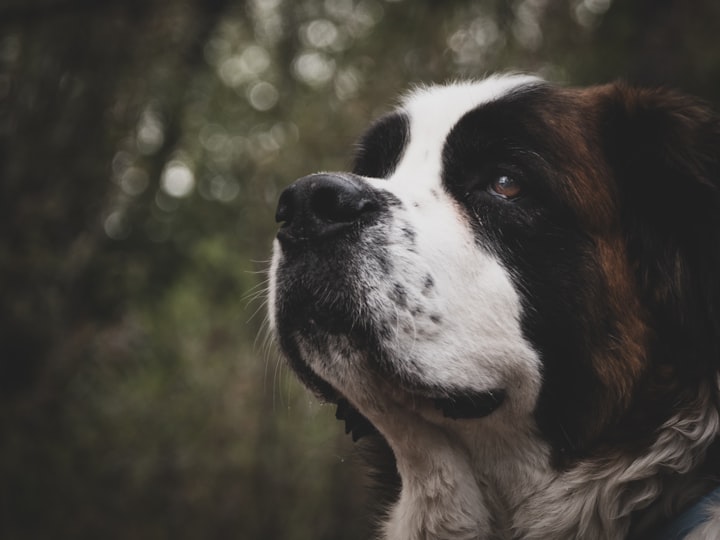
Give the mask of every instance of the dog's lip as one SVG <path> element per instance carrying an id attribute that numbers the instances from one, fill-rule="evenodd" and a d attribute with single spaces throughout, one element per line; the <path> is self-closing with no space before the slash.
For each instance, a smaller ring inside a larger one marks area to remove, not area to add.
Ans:
<path id="1" fill-rule="evenodd" d="M 424 397 L 431 400 L 437 410 L 441 410 L 444 417 L 454 420 L 477 419 L 488 416 L 498 409 L 505 402 L 506 392 L 502 388 L 485 391 L 463 391 L 453 395 L 447 395 L 440 397 Z M 335 400 L 337 407 L 335 418 L 345 422 L 345 434 L 351 434 L 354 443 L 364 436 L 377 433 L 375 426 L 344 397 L 340 397 Z"/>
<path id="2" fill-rule="evenodd" d="M 501 406 L 505 399 L 507 393 L 502 389 L 494 389 L 492 390 L 477 392 L 464 392 L 448 397 L 434 398 L 433 401 L 436 408 L 442 411 L 444 416 L 455 420 L 464 419 L 482 418 L 490 415 Z"/>

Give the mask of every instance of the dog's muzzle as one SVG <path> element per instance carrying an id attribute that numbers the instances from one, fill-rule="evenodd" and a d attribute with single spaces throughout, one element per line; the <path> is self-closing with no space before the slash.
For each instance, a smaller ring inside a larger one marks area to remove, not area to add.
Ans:
<path id="1" fill-rule="evenodd" d="M 342 396 L 342 388 L 335 389 L 317 374 L 302 353 L 296 339 L 300 335 L 315 343 L 322 343 L 324 335 L 345 335 L 350 343 L 368 356 L 367 370 L 388 370 L 387 361 L 378 360 L 382 355 L 381 339 L 371 320 L 357 319 L 356 303 L 366 301 L 354 285 L 362 280 L 356 274 L 364 261 L 373 259 L 377 252 L 358 250 L 363 243 L 362 234 L 372 224 L 382 223 L 390 207 L 399 205 L 388 192 L 373 189 L 363 178 L 349 173 L 317 173 L 298 179 L 280 194 L 275 220 L 282 224 L 276 236 L 282 247 L 282 260 L 277 271 L 286 278 L 279 281 L 293 285 L 280 289 L 283 299 L 278 305 L 277 319 L 280 342 L 293 368 L 303 382 L 327 400 L 338 404 L 337 418 L 346 422 L 346 431 L 352 433 L 355 440 L 376 430 L 371 423 Z M 491 414 L 505 402 L 505 392 L 501 388 L 478 392 L 471 390 L 424 387 L 417 381 L 402 391 L 426 400 L 445 417 L 456 420 L 481 418 Z M 370 245 L 375 251 L 381 243 L 375 239 Z M 390 368 L 383 376 L 392 378 L 394 371 Z"/>

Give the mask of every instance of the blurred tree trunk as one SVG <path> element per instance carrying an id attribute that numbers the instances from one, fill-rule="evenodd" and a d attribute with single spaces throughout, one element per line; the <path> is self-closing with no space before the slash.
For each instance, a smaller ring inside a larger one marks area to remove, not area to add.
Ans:
<path id="1" fill-rule="evenodd" d="M 147 160 L 154 184 L 181 134 L 180 120 L 189 97 L 185 93 L 195 73 L 203 67 L 203 46 L 231 2 L 227 0 L 147 1 L 24 0 L 0 7 L 0 299 L 0 522 L 0 535 L 42 537 L 46 526 L 36 513 L 46 510 L 47 521 L 64 506 L 62 491 L 81 487 L 54 485 L 59 479 L 43 479 L 43 475 L 67 466 L 61 448 L 73 448 L 63 399 L 79 369 L 106 344 L 97 343 L 102 331 L 120 319 L 133 293 L 131 284 L 140 262 L 152 255 L 145 245 L 128 243 L 120 247 L 106 236 L 103 226 L 110 200 L 118 195 L 111 164 L 124 139 L 133 134 L 143 107 L 154 99 L 166 119 L 163 146 Z M 163 270 L 157 283 L 146 283 L 146 287 L 167 285 L 172 275 Z M 157 69 L 175 70 L 166 80 L 156 76 Z M 69 491 L 65 500 L 72 505 L 73 497 Z"/>
<path id="2" fill-rule="evenodd" d="M 200 0 L 189 2 L 135 1 L 25 1 L 0 9 L 0 36 L 4 36 L 1 70 L 5 91 L 0 104 L 0 228 L 3 239 L 0 248 L 0 297 L 0 387 L 5 395 L 24 392 L 42 382 L 56 389 L 74 370 L 71 359 L 80 357 L 94 326 L 106 324 L 121 315 L 129 293 L 123 279 L 129 261 L 111 253 L 115 247 L 102 230 L 108 200 L 117 188 L 111 181 L 111 163 L 123 137 L 132 134 L 142 108 L 150 99 L 156 99 L 166 120 L 163 145 L 151 158 L 151 176 L 155 181 L 180 136 L 180 121 L 187 98 L 184 91 L 203 62 L 203 46 L 228 4 L 228 0 Z M 176 71 L 166 88 L 150 88 L 148 82 L 153 70 L 169 66 Z M 112 266 L 99 254 L 109 252 Z"/>

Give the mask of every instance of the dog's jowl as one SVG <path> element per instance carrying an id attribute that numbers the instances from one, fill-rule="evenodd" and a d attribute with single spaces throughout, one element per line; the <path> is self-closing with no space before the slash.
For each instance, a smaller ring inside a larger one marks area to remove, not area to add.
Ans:
<path id="1" fill-rule="evenodd" d="M 720 121 L 701 101 L 672 92 L 613 84 L 588 88 L 560 88 L 533 77 L 514 75 L 419 89 L 406 96 L 396 110 L 374 122 L 360 139 L 351 171 L 309 174 L 292 183 L 280 196 L 276 217 L 280 224 L 270 271 L 270 321 L 282 350 L 299 378 L 323 399 L 338 404 L 338 413 L 360 444 L 373 444 L 392 457 L 389 477 L 398 483 L 379 534 L 388 539 L 559 539 L 720 537 L 718 370 L 720 366 Z"/>

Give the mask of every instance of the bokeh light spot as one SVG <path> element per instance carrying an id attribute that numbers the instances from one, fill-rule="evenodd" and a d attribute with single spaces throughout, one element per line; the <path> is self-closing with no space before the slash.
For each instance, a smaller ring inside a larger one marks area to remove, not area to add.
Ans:
<path id="1" fill-rule="evenodd" d="M 222 176 L 215 176 L 210 182 L 210 192 L 213 198 L 224 203 L 228 203 L 234 200 L 238 195 L 240 191 L 240 184 L 233 178 L 229 178 Z"/>
<path id="2" fill-rule="evenodd" d="M 151 110 L 146 110 L 142 115 L 138 124 L 136 138 L 136 144 L 139 151 L 145 155 L 151 155 L 157 152 L 162 146 L 164 142 L 164 125 L 158 114 Z"/>
<path id="3" fill-rule="evenodd" d="M 114 156 L 111 163 L 112 170 L 115 176 L 119 178 L 124 173 L 126 169 L 132 165 L 134 160 L 134 156 L 130 153 L 126 151 L 120 150 Z"/>
<path id="4" fill-rule="evenodd" d="M 339 71 L 334 83 L 335 85 L 335 93 L 338 98 L 343 101 L 357 97 L 362 81 L 362 75 L 358 70 L 351 67 Z"/>
<path id="5" fill-rule="evenodd" d="M 597 15 L 601 15 L 605 13 L 609 8 L 612 0 L 583 0 L 583 4 L 586 6 L 589 11 Z"/>
<path id="6" fill-rule="evenodd" d="M 178 198 L 186 197 L 192 193 L 195 183 L 195 177 L 191 169 L 183 161 L 171 161 L 166 165 L 161 177 L 161 187 L 165 193 L 173 197 Z"/>
<path id="7" fill-rule="evenodd" d="M 243 63 L 239 56 L 231 56 L 223 61 L 220 65 L 218 71 L 219 78 L 228 86 L 234 88 L 239 86 L 248 80 L 248 74 L 243 69 Z"/>
<path id="8" fill-rule="evenodd" d="M 147 189 L 149 182 L 149 175 L 144 169 L 137 167 L 129 167 L 124 171 L 120 177 L 120 187 L 125 194 L 131 196 L 137 196 L 143 193 Z"/>
<path id="9" fill-rule="evenodd" d="M 262 47 L 257 45 L 252 45 L 245 49 L 240 56 L 241 68 L 247 73 L 253 75 L 258 75 L 266 71 L 270 65 L 271 61 L 269 53 Z"/>
<path id="10" fill-rule="evenodd" d="M 108 237 L 114 240 L 122 240 L 128 237 L 131 231 L 131 226 L 123 211 L 117 210 L 109 214 L 104 221 L 104 231 Z"/>
<path id="11" fill-rule="evenodd" d="M 602 16 L 609 8 L 612 0 L 579 0 L 573 13 L 576 21 L 582 26 L 588 28 L 592 28 L 598 24 Z"/>
<path id="12" fill-rule="evenodd" d="M 336 26 L 333 22 L 326 19 L 315 19 L 304 27 L 301 32 L 302 37 L 307 45 L 317 48 L 329 48 L 333 46 L 337 40 L 339 34 Z"/>
<path id="13" fill-rule="evenodd" d="M 249 102 L 252 107 L 259 111 L 267 111 L 271 109 L 277 104 L 279 97 L 278 90 L 271 84 L 267 82 L 261 81 L 250 86 L 247 91 L 246 95 Z"/>
<path id="14" fill-rule="evenodd" d="M 335 63 L 333 59 L 318 51 L 311 51 L 300 54 L 293 63 L 293 70 L 296 77 L 303 82 L 314 87 L 320 87 L 325 85 L 333 77 L 335 70 Z"/>

